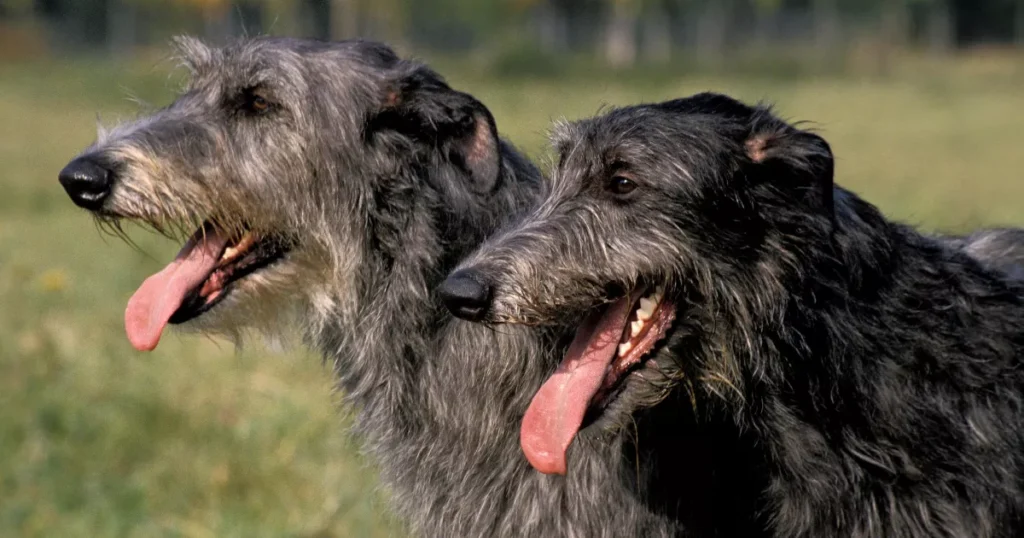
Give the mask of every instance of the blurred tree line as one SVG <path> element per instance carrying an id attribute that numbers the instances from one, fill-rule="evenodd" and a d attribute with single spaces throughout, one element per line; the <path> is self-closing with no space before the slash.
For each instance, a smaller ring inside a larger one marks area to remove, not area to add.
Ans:
<path id="1" fill-rule="evenodd" d="M 663 62 L 680 50 L 692 51 L 704 58 L 714 59 L 739 48 L 802 47 L 826 54 L 866 40 L 881 49 L 915 46 L 938 52 L 982 44 L 1024 44 L 1024 0 L 0 0 L 0 32 L 12 36 L 15 28 L 35 28 L 49 45 L 64 50 L 105 50 L 121 54 L 142 45 L 165 42 L 169 35 L 186 32 L 217 39 L 244 34 L 274 33 L 324 38 L 371 37 L 396 43 L 445 50 L 517 50 L 550 55 L 572 54 L 598 56 L 612 66 L 628 66 L 640 61 Z"/>

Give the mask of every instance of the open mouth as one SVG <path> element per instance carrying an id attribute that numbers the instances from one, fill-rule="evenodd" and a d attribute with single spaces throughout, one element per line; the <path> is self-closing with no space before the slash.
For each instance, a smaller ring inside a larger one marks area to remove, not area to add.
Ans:
<path id="1" fill-rule="evenodd" d="M 581 427 L 588 411 L 604 407 L 623 385 L 629 375 L 642 369 L 645 357 L 667 333 L 675 318 L 676 306 L 666 299 L 661 287 L 651 291 L 630 293 L 609 305 L 599 307 L 583 322 L 557 370 L 536 393 L 523 419 L 520 435 L 520 444 L 531 465 L 540 472 L 551 474 L 564 474 L 566 470 L 566 451 Z"/>
<path id="2" fill-rule="evenodd" d="M 206 223 L 188 240 L 173 261 L 158 273 L 148 278 L 129 300 L 125 314 L 125 324 L 128 337 L 133 346 L 140 351 L 149 351 L 156 347 L 166 325 L 182 323 L 198 317 L 212 308 L 229 294 L 236 282 L 280 260 L 289 250 L 288 243 L 277 238 L 262 236 L 251 231 L 229 237 L 210 223 Z"/>

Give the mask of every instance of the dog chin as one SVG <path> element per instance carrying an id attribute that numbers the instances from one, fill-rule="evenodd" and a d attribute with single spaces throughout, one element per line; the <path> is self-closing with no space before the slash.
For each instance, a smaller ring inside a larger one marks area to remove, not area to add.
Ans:
<path id="1" fill-rule="evenodd" d="M 287 262 L 280 262 L 273 267 L 267 268 L 242 280 L 234 282 L 230 291 L 207 311 L 196 317 L 175 326 L 184 332 L 223 336 L 239 344 L 246 335 L 256 334 L 271 342 L 291 340 L 292 326 L 303 303 L 284 282 L 289 280 L 288 275 L 292 273 Z"/>
<path id="2" fill-rule="evenodd" d="M 587 428 L 616 432 L 631 424 L 636 413 L 659 404 L 674 391 L 680 389 L 680 381 L 671 378 L 666 372 L 667 365 L 663 365 L 657 355 L 646 358 L 642 366 L 628 374 L 614 393 L 609 395 L 599 408 L 590 409 Z"/>

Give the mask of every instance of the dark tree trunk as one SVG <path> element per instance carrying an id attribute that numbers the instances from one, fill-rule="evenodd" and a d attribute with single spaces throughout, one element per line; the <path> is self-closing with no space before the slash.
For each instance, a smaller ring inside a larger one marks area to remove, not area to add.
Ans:
<path id="1" fill-rule="evenodd" d="M 667 62 L 671 60 L 673 46 L 671 28 L 671 19 L 668 13 L 660 6 L 650 10 L 643 19 L 643 48 L 645 59 L 654 62 Z"/>
<path id="2" fill-rule="evenodd" d="M 107 14 L 106 24 L 107 28 L 107 42 L 109 54 L 116 56 L 131 54 L 137 41 L 137 8 L 133 3 L 114 0 L 108 0 L 106 4 Z"/>
<path id="3" fill-rule="evenodd" d="M 883 9 L 881 16 L 881 41 L 878 51 L 878 69 L 880 74 L 887 75 L 891 73 L 895 54 L 905 45 L 908 26 L 908 15 L 905 0 L 889 0 Z"/>
<path id="4" fill-rule="evenodd" d="M 953 40 L 953 28 L 950 8 L 946 2 L 941 1 L 937 1 L 929 8 L 927 23 L 927 40 L 929 52 L 936 54 L 946 54 L 950 50 Z"/>
<path id="5" fill-rule="evenodd" d="M 698 53 L 704 60 L 717 61 L 724 56 L 728 18 L 730 13 L 728 0 L 716 0 L 708 3 L 698 17 L 696 44 Z"/>
<path id="6" fill-rule="evenodd" d="M 1017 46 L 1024 47 L 1024 0 L 1017 0 L 1015 7 L 1014 36 L 1014 40 Z"/>
<path id="7" fill-rule="evenodd" d="M 813 17 L 815 45 L 820 52 L 829 57 L 834 56 L 839 47 L 840 37 L 840 17 L 837 0 L 813 0 Z"/>
<path id="8" fill-rule="evenodd" d="M 557 54 L 564 53 L 569 49 L 568 38 L 568 21 L 564 12 L 556 5 L 549 3 L 542 3 L 536 10 L 534 15 L 540 47 L 546 52 Z"/>
<path id="9" fill-rule="evenodd" d="M 327 40 L 331 39 L 331 7 L 329 3 L 322 0 L 304 0 L 302 4 L 302 24 L 306 34 L 316 39 Z"/>
<path id="10" fill-rule="evenodd" d="M 233 2 L 228 14 L 231 26 L 231 34 L 236 35 L 255 36 L 265 33 L 263 7 L 260 3 L 249 0 Z"/>
<path id="11" fill-rule="evenodd" d="M 357 0 L 330 0 L 330 30 L 331 38 L 336 40 L 353 38 L 358 37 L 360 32 L 359 17 L 359 8 Z"/>

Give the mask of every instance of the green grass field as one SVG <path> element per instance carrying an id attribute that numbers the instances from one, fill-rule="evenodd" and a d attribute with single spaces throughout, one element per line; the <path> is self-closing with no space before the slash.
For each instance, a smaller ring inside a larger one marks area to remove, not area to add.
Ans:
<path id="1" fill-rule="evenodd" d="M 97 113 L 107 121 L 138 111 L 128 94 L 159 105 L 167 101 L 181 76 L 169 76 L 169 64 L 152 62 L 120 65 L 86 62 L 0 66 L 0 400 L 0 536 L 241 536 L 401 536 L 401 526 L 387 515 L 386 492 L 377 487 L 372 462 L 358 456 L 357 441 L 346 438 L 344 411 L 338 409 L 329 374 L 317 358 L 304 353 L 272 354 L 254 347 L 238 353 L 229 343 L 171 334 L 153 354 L 138 354 L 127 344 L 122 325 L 124 306 L 135 286 L 169 259 L 179 246 L 147 233 L 134 233 L 140 251 L 98 233 L 89 217 L 68 201 L 55 178 L 60 167 L 93 138 Z M 544 131 L 552 118 L 589 116 L 602 106 L 657 100 L 714 88 L 749 100 L 770 99 L 787 118 L 814 120 L 837 154 L 837 181 L 861 193 L 893 216 L 932 229 L 960 230 L 987 224 L 1024 224 L 1024 72 L 1013 64 L 963 61 L 905 70 L 888 79 L 825 78 L 790 81 L 702 76 L 641 76 L 628 73 L 568 80 L 490 80 L 454 63 L 442 69 L 457 87 L 472 92 L 491 106 L 505 135 L 536 157 L 544 154 Z"/>

